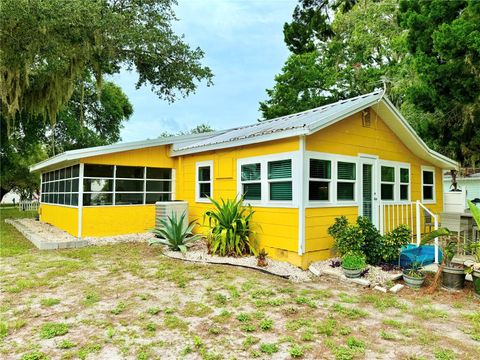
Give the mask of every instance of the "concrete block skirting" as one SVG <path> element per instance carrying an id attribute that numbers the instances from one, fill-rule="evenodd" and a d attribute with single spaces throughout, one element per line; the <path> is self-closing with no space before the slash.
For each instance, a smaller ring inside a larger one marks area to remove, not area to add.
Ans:
<path id="1" fill-rule="evenodd" d="M 6 219 L 5 222 L 12 225 L 40 250 L 47 250 L 62 249 L 77 248 L 84 247 L 88 245 L 88 241 L 75 238 L 77 240 L 65 241 L 56 241 L 51 239 L 47 239 L 35 233 L 30 229 L 17 220 L 10 219 Z"/>

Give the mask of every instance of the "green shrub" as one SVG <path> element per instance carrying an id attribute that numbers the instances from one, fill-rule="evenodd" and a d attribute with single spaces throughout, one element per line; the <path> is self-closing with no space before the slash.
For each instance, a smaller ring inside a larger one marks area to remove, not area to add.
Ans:
<path id="1" fill-rule="evenodd" d="M 385 235 L 382 239 L 382 246 L 379 247 L 379 251 L 381 255 L 381 260 L 385 262 L 392 262 L 398 260 L 400 253 L 401 247 L 406 245 L 410 242 L 411 236 L 411 232 L 410 228 L 405 225 L 401 225 Z"/>
<path id="2" fill-rule="evenodd" d="M 48 359 L 47 355 L 43 353 L 38 351 L 34 351 L 23 355 L 21 359 L 22 360 L 48 360 Z"/>
<path id="3" fill-rule="evenodd" d="M 353 270 L 364 269 L 366 266 L 365 256 L 361 253 L 352 253 L 354 252 L 347 254 L 342 257 L 342 267 Z"/>
<path id="4" fill-rule="evenodd" d="M 383 237 L 367 217 L 358 217 L 355 224 L 350 224 L 345 216 L 336 218 L 334 223 L 328 230 L 329 235 L 333 237 L 334 241 L 334 248 L 341 257 L 350 253 L 360 253 L 365 255 L 366 263 L 373 265 L 377 265 L 381 263 L 392 262 L 398 259 L 401 247 L 409 243 L 411 236 L 411 231 L 406 225 L 401 225 L 390 232 Z"/>
<path id="5" fill-rule="evenodd" d="M 354 225 L 350 225 L 346 217 L 344 216 L 335 219 L 335 223 L 328 229 L 328 234 L 334 238 L 334 248 L 337 253 L 341 256 L 351 252 L 357 252 L 355 253 L 363 252 L 364 238 L 359 227 Z"/>
<path id="6" fill-rule="evenodd" d="M 218 202 L 211 198 L 209 198 L 215 209 L 206 211 L 204 217 L 208 219 L 209 229 L 208 236 L 210 252 L 213 254 L 217 253 L 222 256 L 237 256 L 253 254 L 257 257 L 258 253 L 254 239 L 255 235 L 251 228 L 251 220 L 254 213 L 250 206 L 246 207 L 243 206 L 243 197 L 233 199 L 223 200 Z"/>
<path id="7" fill-rule="evenodd" d="M 184 254 L 187 250 L 187 245 L 199 239 L 202 235 L 193 235 L 192 231 L 195 225 L 195 220 L 187 224 L 184 222 L 186 215 L 185 211 L 178 217 L 176 213 L 174 213 L 166 218 L 157 218 L 159 226 L 151 231 L 156 235 L 157 239 L 151 240 L 148 244 L 158 244 L 167 245 L 172 251 L 180 251 Z"/>

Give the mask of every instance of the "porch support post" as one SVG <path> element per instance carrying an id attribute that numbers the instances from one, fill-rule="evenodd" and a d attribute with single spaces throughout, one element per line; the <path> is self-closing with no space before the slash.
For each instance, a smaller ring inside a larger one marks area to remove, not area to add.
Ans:
<path id="1" fill-rule="evenodd" d="M 416 200 L 416 232 L 417 242 L 417 246 L 420 246 L 421 240 L 421 225 L 420 206 L 420 201 L 418 200 Z"/>
<path id="2" fill-rule="evenodd" d="M 83 186 L 84 168 L 84 164 L 80 162 L 79 167 L 79 184 L 78 205 L 78 223 L 77 225 L 78 231 L 77 238 L 82 239 L 83 208 Z"/>

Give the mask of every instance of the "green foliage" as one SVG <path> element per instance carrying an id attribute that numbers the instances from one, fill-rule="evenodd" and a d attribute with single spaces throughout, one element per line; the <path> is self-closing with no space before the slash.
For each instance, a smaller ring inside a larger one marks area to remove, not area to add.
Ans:
<path id="1" fill-rule="evenodd" d="M 128 0 L 120 2 L 71 0 L 34 1 L 22 0 L 5 0 L 2 4 L 0 42 L 2 46 L 0 92 L 2 107 L 11 118 L 20 110 L 25 110 L 32 114 L 45 114 L 53 123 L 58 112 L 70 98 L 74 83 L 86 73 L 93 74 L 100 86 L 103 75 L 119 73 L 123 66 L 138 72 L 137 88 L 148 84 L 160 98 L 173 102 L 179 95 L 185 96 L 196 90 L 197 82 L 206 79 L 210 85 L 212 74 L 210 69 L 200 64 L 204 54 L 200 48 L 192 49 L 181 37 L 175 34 L 171 24 L 176 20 L 172 7 L 176 3 L 170 0 L 156 1 L 142 1 Z"/>
<path id="2" fill-rule="evenodd" d="M 342 266 L 343 268 L 353 270 L 364 269 L 366 266 L 365 256 L 363 254 L 359 253 L 348 253 L 342 257 Z"/>
<path id="3" fill-rule="evenodd" d="M 409 227 L 405 225 L 400 225 L 391 231 L 381 238 L 381 245 L 377 247 L 377 250 L 380 255 L 381 261 L 389 263 L 393 262 L 397 260 L 399 256 L 401 247 L 405 246 L 410 242 L 411 238 L 411 231 Z M 368 254 L 368 249 L 366 251 Z"/>
<path id="4" fill-rule="evenodd" d="M 304 348 L 301 346 L 296 344 L 291 347 L 290 347 L 288 351 L 291 357 L 294 358 L 298 358 L 303 356 L 304 354 Z"/>
<path id="5" fill-rule="evenodd" d="M 38 351 L 35 351 L 24 354 L 21 359 L 22 360 L 47 360 L 49 359 L 47 355 L 45 353 Z"/>
<path id="6" fill-rule="evenodd" d="M 43 300 L 42 298 L 40 302 L 42 306 L 46 306 L 48 307 L 56 305 L 60 303 L 60 300 L 55 298 L 44 298 Z"/>
<path id="7" fill-rule="evenodd" d="M 181 251 L 182 253 L 186 253 L 188 245 L 201 238 L 201 234 L 194 235 L 192 231 L 197 221 L 192 221 L 187 225 L 185 221 L 186 213 L 182 213 L 179 218 L 175 212 L 165 218 L 156 218 L 159 225 L 152 232 L 160 239 L 156 239 L 149 241 L 149 245 L 158 244 L 167 245 L 172 251 Z"/>
<path id="8" fill-rule="evenodd" d="M 68 325 L 63 323 L 46 323 L 41 326 L 40 331 L 40 337 L 43 339 L 48 339 L 68 333 L 69 329 Z"/>
<path id="9" fill-rule="evenodd" d="M 260 351 L 262 352 L 270 355 L 279 351 L 279 348 L 277 344 L 273 343 L 263 343 L 261 344 L 260 345 Z"/>
<path id="10" fill-rule="evenodd" d="M 57 347 L 60 349 L 68 349 L 72 348 L 76 346 L 77 345 L 68 339 L 65 339 L 58 343 Z"/>
<path id="11" fill-rule="evenodd" d="M 347 218 L 343 216 L 336 219 L 334 223 L 328 230 L 328 234 L 334 238 L 334 249 L 342 256 L 352 253 L 361 254 L 365 254 L 367 264 L 375 265 L 386 262 L 391 262 L 397 259 L 399 255 L 401 247 L 407 244 L 411 236 L 411 230 L 403 224 L 389 232 L 383 237 L 367 217 L 358 217 L 355 225 L 349 224 Z"/>
<path id="12" fill-rule="evenodd" d="M 255 233 L 251 227 L 251 223 L 254 212 L 250 206 L 246 207 L 243 206 L 243 197 L 225 200 L 221 198 L 221 202 L 217 202 L 211 197 L 210 200 L 214 206 L 214 210 L 209 210 L 205 212 L 204 217 L 208 219 L 208 236 L 210 251 L 213 254 L 218 254 L 222 256 L 239 256 L 251 254 L 256 255 L 258 254 L 255 241 Z"/>

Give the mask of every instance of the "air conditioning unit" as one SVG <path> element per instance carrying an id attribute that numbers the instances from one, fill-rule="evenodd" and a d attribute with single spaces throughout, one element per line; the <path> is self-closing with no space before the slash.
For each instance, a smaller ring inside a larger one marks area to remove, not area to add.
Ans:
<path id="1" fill-rule="evenodd" d="M 188 202 L 184 201 L 163 201 L 155 203 L 156 210 L 155 219 L 155 225 L 157 226 L 159 225 L 158 220 L 161 219 L 166 219 L 169 215 L 171 218 L 172 214 L 176 214 L 178 219 L 184 212 L 185 214 L 184 222 L 187 226 L 189 221 L 188 218 Z"/>

